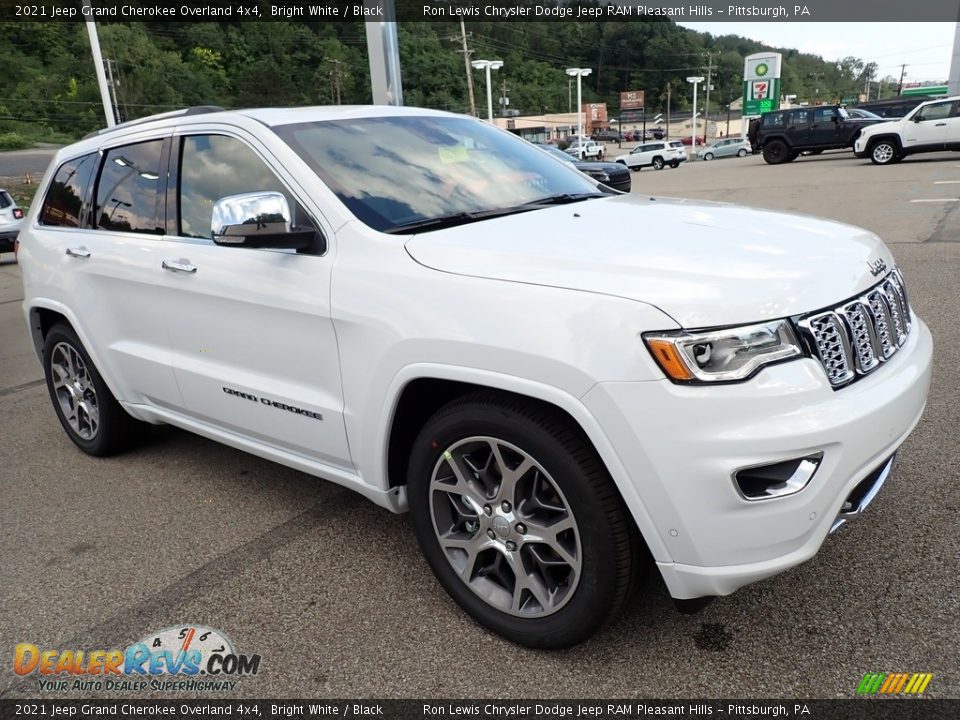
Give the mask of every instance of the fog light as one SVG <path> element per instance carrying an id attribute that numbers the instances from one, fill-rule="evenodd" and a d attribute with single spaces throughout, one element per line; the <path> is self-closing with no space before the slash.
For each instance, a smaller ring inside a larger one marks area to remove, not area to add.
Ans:
<path id="1" fill-rule="evenodd" d="M 817 470 L 824 454 L 821 452 L 804 457 L 775 463 L 744 468 L 734 473 L 735 486 L 744 499 L 752 501 L 783 497 L 797 493 L 808 484 Z"/>

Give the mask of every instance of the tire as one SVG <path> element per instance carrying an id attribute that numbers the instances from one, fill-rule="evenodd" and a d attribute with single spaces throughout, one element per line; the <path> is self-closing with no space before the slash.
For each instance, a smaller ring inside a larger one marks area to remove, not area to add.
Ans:
<path id="1" fill-rule="evenodd" d="M 628 167 L 626 162 L 622 160 L 617 160 L 616 162 L 621 165 L 625 167 Z"/>
<path id="2" fill-rule="evenodd" d="M 45 337 L 42 354 L 43 365 L 48 392 L 58 418 L 71 441 L 84 452 L 93 456 L 110 456 L 127 450 L 143 440 L 148 430 L 148 425 L 131 417 L 115 399 L 73 329 L 65 323 L 58 323 L 51 328 Z"/>
<path id="3" fill-rule="evenodd" d="M 746 157 L 748 153 L 746 149 L 741 148 L 738 152 L 737 155 L 739 157 Z"/>
<path id="4" fill-rule="evenodd" d="M 456 603 L 481 625 L 520 645 L 538 648 L 564 648 L 582 642 L 621 610 L 649 559 L 618 492 L 597 454 L 581 432 L 556 411 L 534 402 L 495 393 L 479 392 L 455 401 L 438 411 L 424 426 L 412 449 L 407 477 L 411 517 L 419 544 L 437 579 Z M 515 470 L 527 465 L 506 489 L 502 469 Z M 511 569 L 522 566 L 522 577 Z M 457 479 L 453 462 L 461 472 Z"/>
<path id="5" fill-rule="evenodd" d="M 766 163 L 773 165 L 780 164 L 787 162 L 790 154 L 786 144 L 780 140 L 774 140 L 764 145 L 763 152 L 763 157 Z"/>
<path id="6" fill-rule="evenodd" d="M 899 148 L 894 140 L 882 139 L 872 143 L 869 151 L 869 155 L 872 163 L 876 165 L 885 165 L 894 164 L 899 158 Z"/>
<path id="7" fill-rule="evenodd" d="M 655 157 L 652 162 L 652 166 L 658 171 L 663 169 L 665 164 L 663 159 L 659 157 Z"/>
<path id="8" fill-rule="evenodd" d="M 714 154 L 712 153 L 706 153 L 704 156 L 704 161 L 709 161 L 714 159 Z"/>
<path id="9" fill-rule="evenodd" d="M 678 168 L 680 164 L 679 161 L 671 161 L 670 166 L 673 170 L 674 169 Z"/>

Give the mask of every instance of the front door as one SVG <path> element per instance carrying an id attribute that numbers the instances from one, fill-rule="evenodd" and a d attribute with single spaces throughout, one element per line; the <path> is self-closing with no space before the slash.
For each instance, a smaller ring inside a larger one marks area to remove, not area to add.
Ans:
<path id="1" fill-rule="evenodd" d="M 175 146 L 170 183 L 177 199 L 168 215 L 168 232 L 161 255 L 167 292 L 166 308 L 174 371 L 189 416 L 275 447 L 342 468 L 351 468 L 345 430 L 337 342 L 329 311 L 332 255 L 321 245 L 305 252 L 218 246 L 211 241 L 212 206 L 221 197 L 248 192 L 275 191 L 283 193 L 296 213 L 296 225 L 320 227 L 314 219 L 307 216 L 296 197 L 263 160 L 269 155 L 251 138 L 213 133 L 183 136 Z"/>
<path id="2" fill-rule="evenodd" d="M 953 115 L 954 101 L 948 100 L 927 105 L 919 109 L 910 120 L 905 122 L 905 127 L 903 135 L 905 147 L 929 150 L 945 148 L 947 143 L 951 116 Z"/>

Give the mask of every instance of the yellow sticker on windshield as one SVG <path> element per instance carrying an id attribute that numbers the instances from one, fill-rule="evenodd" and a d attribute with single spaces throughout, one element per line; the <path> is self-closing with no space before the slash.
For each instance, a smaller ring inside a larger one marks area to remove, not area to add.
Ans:
<path id="1" fill-rule="evenodd" d="M 463 146 L 457 146 L 453 147 L 442 147 L 438 149 L 438 156 L 443 163 L 457 163 L 469 161 L 469 156 L 467 148 Z"/>

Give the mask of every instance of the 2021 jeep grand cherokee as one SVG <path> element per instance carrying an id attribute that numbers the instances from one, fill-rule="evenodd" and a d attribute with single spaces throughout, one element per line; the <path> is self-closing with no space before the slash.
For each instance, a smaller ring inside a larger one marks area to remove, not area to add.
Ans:
<path id="1" fill-rule="evenodd" d="M 902 278 L 882 241 L 866 231 L 818 219 L 729 206 L 617 195 L 529 144 L 472 118 L 409 108 L 340 107 L 173 114 L 114 128 L 59 151 L 21 231 L 24 309 L 57 415 L 71 441 L 93 456 L 118 452 L 139 439 L 147 423 L 169 423 L 355 489 L 386 509 L 411 512 L 419 543 L 440 583 L 472 617 L 512 640 L 532 646 L 563 647 L 585 639 L 625 603 L 651 555 L 673 597 L 684 600 L 723 594 L 811 558 L 831 531 L 864 508 L 886 478 L 895 452 L 923 413 L 933 344 L 926 326 L 911 312 Z"/>

